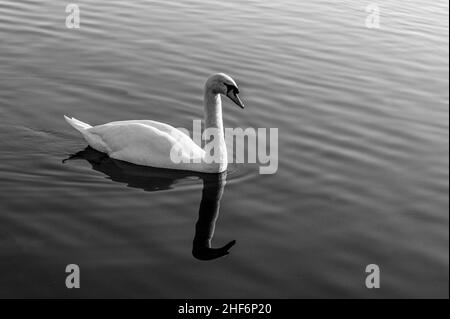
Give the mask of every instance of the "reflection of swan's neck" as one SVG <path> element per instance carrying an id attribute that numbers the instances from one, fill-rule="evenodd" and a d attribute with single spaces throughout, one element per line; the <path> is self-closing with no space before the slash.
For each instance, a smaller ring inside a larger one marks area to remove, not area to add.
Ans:
<path id="1" fill-rule="evenodd" d="M 211 241 L 213 237 L 216 223 L 219 214 L 220 202 L 226 181 L 226 173 L 215 174 L 203 179 L 203 189 L 199 212 L 199 217 L 196 226 L 196 231 L 193 244 L 193 255 L 200 260 L 212 260 L 228 254 L 228 250 L 236 243 L 233 241 L 220 248 L 211 248 Z"/>
<path id="2" fill-rule="evenodd" d="M 199 218 L 196 227 L 195 243 L 210 248 L 211 246 L 211 240 L 214 234 L 215 224 L 218 217 L 220 206 L 220 202 L 226 182 L 224 174 L 217 174 L 217 176 L 208 177 L 203 180 L 203 185 L 202 198 L 199 210 Z"/>
<path id="3" fill-rule="evenodd" d="M 211 89 L 205 89 L 204 103 L 205 125 L 205 130 L 207 130 L 205 138 L 207 144 L 212 142 L 214 146 L 214 153 L 212 154 L 220 164 L 221 168 L 219 171 L 226 169 L 227 163 L 227 150 L 225 141 L 223 124 L 222 111 L 222 103 L 220 94 L 215 94 Z"/>

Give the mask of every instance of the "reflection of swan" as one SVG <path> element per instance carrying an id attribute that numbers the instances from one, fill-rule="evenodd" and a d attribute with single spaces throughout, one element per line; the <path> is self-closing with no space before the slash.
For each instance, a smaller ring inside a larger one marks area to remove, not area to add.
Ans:
<path id="1" fill-rule="evenodd" d="M 130 187 L 142 189 L 150 192 L 171 189 L 177 182 L 194 177 L 201 179 L 203 183 L 202 199 L 200 204 L 198 221 L 197 221 L 192 253 L 195 258 L 202 260 L 212 260 L 223 256 L 229 253 L 228 250 L 235 244 L 234 240 L 220 248 L 211 248 L 211 241 L 214 233 L 215 225 L 219 212 L 220 202 L 226 182 L 226 172 L 219 174 L 205 174 L 186 171 L 180 171 L 140 166 L 113 159 L 104 154 L 88 147 L 86 149 L 71 156 L 62 162 L 70 160 L 83 159 L 89 162 L 94 170 L 104 173 L 113 181 L 126 184 Z"/>
<path id="2" fill-rule="evenodd" d="M 197 259 L 204 260 L 211 260 L 228 254 L 228 250 L 235 244 L 234 240 L 219 249 L 211 248 L 211 241 L 214 234 L 215 224 L 218 217 L 220 206 L 220 202 L 226 182 L 226 172 L 219 174 L 207 175 L 203 180 L 203 185 L 202 198 L 199 210 L 199 217 L 196 226 L 196 231 L 193 246 L 193 254 Z"/>
<path id="3" fill-rule="evenodd" d="M 189 136 L 177 129 L 167 124 L 148 120 L 140 120 L 113 122 L 93 127 L 76 119 L 65 117 L 66 121 L 73 127 L 80 132 L 91 147 L 99 151 L 106 153 L 112 158 L 129 162 L 140 165 L 171 169 L 186 170 L 205 173 L 218 173 L 227 170 L 227 152 L 223 127 L 221 94 L 225 95 L 243 109 L 243 105 L 238 95 L 239 91 L 235 82 L 232 78 L 224 74 L 215 74 L 209 78 L 205 85 L 204 102 L 205 125 L 208 130 L 205 135 L 209 146 L 204 150 L 193 141 Z M 210 154 L 210 149 L 214 149 L 214 154 Z"/>

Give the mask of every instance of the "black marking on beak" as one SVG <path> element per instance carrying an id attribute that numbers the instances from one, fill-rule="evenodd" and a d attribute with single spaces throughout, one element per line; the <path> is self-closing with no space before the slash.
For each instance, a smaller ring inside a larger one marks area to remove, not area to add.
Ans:
<path id="1" fill-rule="evenodd" d="M 239 94 L 239 90 L 236 86 L 225 83 L 224 84 L 227 88 L 227 96 L 230 92 L 231 91 L 235 94 Z"/>
<path id="2" fill-rule="evenodd" d="M 236 86 L 227 84 L 228 83 L 224 83 L 227 89 L 227 93 L 226 95 L 237 105 L 242 108 L 244 108 L 244 106 L 238 95 L 239 94 L 239 90 Z"/>

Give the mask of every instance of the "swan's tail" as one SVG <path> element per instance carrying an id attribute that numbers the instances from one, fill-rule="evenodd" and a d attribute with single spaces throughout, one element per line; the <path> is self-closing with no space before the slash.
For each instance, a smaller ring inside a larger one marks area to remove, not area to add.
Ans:
<path id="1" fill-rule="evenodd" d="M 80 121 L 74 118 L 70 118 L 64 115 L 64 117 L 68 124 L 69 124 L 74 128 L 81 133 L 84 133 L 84 131 L 92 127 L 92 126 L 86 123 Z"/>

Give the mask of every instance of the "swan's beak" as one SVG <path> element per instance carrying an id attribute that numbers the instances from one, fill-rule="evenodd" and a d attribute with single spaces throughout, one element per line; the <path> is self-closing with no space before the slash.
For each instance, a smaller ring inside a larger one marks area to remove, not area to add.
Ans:
<path id="1" fill-rule="evenodd" d="M 227 93 L 227 97 L 228 97 L 237 105 L 243 109 L 244 109 L 244 105 L 240 98 L 239 98 L 238 94 L 233 91 L 235 90 L 231 90 Z"/>

